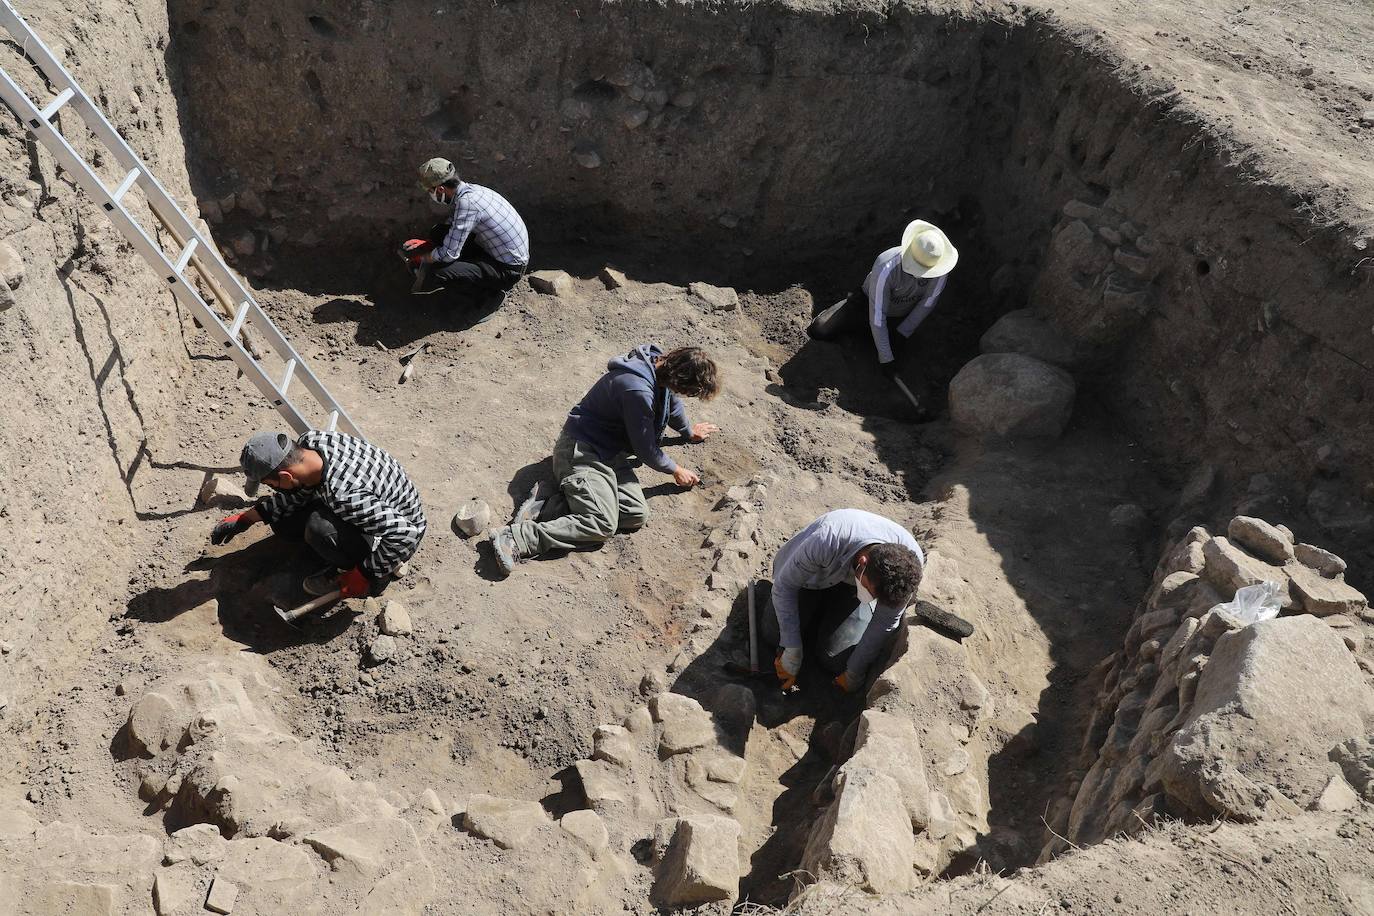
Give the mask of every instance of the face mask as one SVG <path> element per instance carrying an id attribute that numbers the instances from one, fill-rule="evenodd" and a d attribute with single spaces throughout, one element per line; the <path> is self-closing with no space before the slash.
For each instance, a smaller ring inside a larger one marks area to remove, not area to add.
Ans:
<path id="1" fill-rule="evenodd" d="M 437 204 L 441 205 L 445 205 L 449 203 L 449 200 L 444 196 L 445 190 L 441 187 L 430 189 L 429 194 L 430 198 Z"/>

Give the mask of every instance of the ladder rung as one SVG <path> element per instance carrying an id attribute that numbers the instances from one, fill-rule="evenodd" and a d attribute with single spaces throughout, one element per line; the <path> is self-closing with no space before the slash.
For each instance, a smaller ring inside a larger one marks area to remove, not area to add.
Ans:
<path id="1" fill-rule="evenodd" d="M 336 431 L 339 417 L 339 410 L 334 410 L 330 412 L 326 428 L 326 431 L 331 432 Z"/>
<path id="2" fill-rule="evenodd" d="M 233 322 L 229 330 L 229 341 L 225 346 L 232 346 L 233 341 L 237 338 L 251 308 L 251 303 L 245 299 L 238 309 Z"/>
<path id="3" fill-rule="evenodd" d="M 40 111 L 40 117 L 42 121 L 50 121 L 60 108 L 68 102 L 75 94 L 74 88 L 68 87 L 60 93 L 44 108 Z"/>
<path id="4" fill-rule="evenodd" d="M 117 203 L 127 194 L 135 181 L 139 180 L 139 170 L 134 169 L 126 175 L 118 188 L 115 188 L 114 195 L 114 202 Z"/>
<path id="5" fill-rule="evenodd" d="M 285 370 L 281 383 L 279 385 L 279 393 L 284 396 L 292 380 L 297 364 L 297 360 L 293 358 L 286 363 Z"/>
<path id="6" fill-rule="evenodd" d="M 178 274 L 182 273 L 189 262 L 198 244 L 197 238 L 191 238 L 179 256 L 174 268 Z"/>

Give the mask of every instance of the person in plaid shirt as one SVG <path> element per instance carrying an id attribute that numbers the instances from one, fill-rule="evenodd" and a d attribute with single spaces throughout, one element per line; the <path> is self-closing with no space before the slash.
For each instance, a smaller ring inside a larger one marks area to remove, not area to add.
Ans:
<path id="1" fill-rule="evenodd" d="M 344 598 L 378 595 L 417 549 L 427 525 L 417 489 L 393 456 L 362 439 L 342 433 L 310 430 L 293 443 L 285 434 L 265 432 L 252 436 L 241 451 L 240 462 L 247 479 L 246 492 L 253 496 L 262 482 L 275 491 L 246 511 L 222 519 L 212 530 L 211 542 L 220 546 L 259 521 L 267 523 L 279 537 L 303 541 L 328 565 L 304 581 L 303 588 L 313 595 L 323 595 L 338 588 Z"/>
<path id="2" fill-rule="evenodd" d="M 530 254 L 529 235 L 522 218 L 506 199 L 491 189 L 461 180 L 454 165 L 447 159 L 433 158 L 421 165 L 418 184 L 437 203 L 454 207 L 450 221 L 434 227 L 429 238 L 407 240 L 401 247 L 401 253 L 413 270 L 425 270 L 426 276 L 415 292 L 426 293 L 452 287 L 473 289 L 487 300 L 488 314 L 504 300 L 504 294 L 517 283 L 528 267 Z"/>

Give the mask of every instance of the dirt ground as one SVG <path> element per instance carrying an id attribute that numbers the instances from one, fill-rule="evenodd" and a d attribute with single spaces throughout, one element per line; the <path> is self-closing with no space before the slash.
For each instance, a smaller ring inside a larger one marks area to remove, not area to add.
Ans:
<path id="1" fill-rule="evenodd" d="M 0 807 L 101 832 L 161 835 L 174 828 L 138 802 L 142 763 L 120 748 L 130 702 L 160 677 L 248 652 L 271 666 L 279 714 L 328 763 L 406 799 L 432 788 L 450 807 L 476 792 L 538 800 L 554 815 L 575 806 L 573 762 L 590 754 L 594 727 L 620 721 L 642 698 L 646 674 L 703 700 L 728 679 L 720 664 L 744 649 L 741 607 L 722 621 L 701 614 L 719 501 L 729 487 L 770 472 L 758 573 L 789 536 L 824 510 L 863 507 L 908 525 L 925 548 L 953 558 L 978 600 L 959 610 L 979 627 L 966 648 L 996 703 L 992 727 L 969 748 L 988 803 L 989 841 L 953 871 L 968 874 L 894 901 L 858 901 L 845 889 L 821 888 L 802 912 L 896 912 L 1373 912 L 1368 811 L 1262 828 L 1171 828 L 1070 856 L 1008 882 L 986 874 L 1030 865 L 1040 845 L 1043 815 L 1080 743 L 1091 669 L 1118 645 L 1155 562 L 1175 498 L 1168 458 L 1134 440 L 1103 375 L 1082 386 L 1073 424 L 1061 442 L 1004 450 L 956 440 L 945 418 L 944 389 L 1000 305 L 983 295 L 997 263 L 969 258 L 970 285 L 937 312 L 901 356 L 919 411 L 879 378 L 866 339 L 816 344 L 802 332 L 809 315 L 863 273 L 847 256 L 803 270 L 753 269 L 752 252 L 700 257 L 720 247 L 719 205 L 701 206 L 712 233 L 679 257 L 611 256 L 568 219 L 535 266 L 568 268 L 577 278 L 570 297 L 543 296 L 522 285 L 493 321 L 475 327 L 463 305 L 443 296 L 412 298 L 381 244 L 321 284 L 318 265 L 291 264 L 291 252 L 239 265 L 262 273 L 262 302 L 374 441 L 396 454 L 421 489 L 430 525 L 409 577 L 386 593 L 408 607 L 416 629 L 392 664 L 363 666 L 377 608 L 354 601 L 292 629 L 270 615 L 273 599 L 296 598 L 305 560 L 260 531 L 217 549 L 206 538 L 218 514 L 193 502 L 206 473 L 231 471 L 243 438 L 277 422 L 184 314 L 134 265 L 96 214 L 69 203 L 76 192 L 7 124 L 4 234 L 29 262 L 26 292 L 3 344 L 0 377 L 12 383 L 0 518 L 6 519 L 3 639 L 5 684 Z M 1347 254 L 1352 298 L 1374 263 L 1360 255 L 1374 229 L 1374 67 L 1367 3 L 1141 4 L 1086 1 L 996 10 L 1012 19 L 1048 17 L 1149 100 L 1197 119 L 1197 143 L 1311 217 L 1312 236 Z M 549 452 L 566 412 L 614 356 L 641 342 L 708 347 L 725 371 L 722 396 L 689 412 L 722 428 L 704 445 L 675 444 L 669 452 L 702 475 L 703 486 L 688 492 L 645 470 L 651 524 L 596 549 L 524 564 L 502 582 L 483 539 L 459 537 L 449 519 L 467 499 L 485 499 L 500 522 L 536 480 L 549 476 Z M 864 708 L 814 677 L 799 698 L 753 683 L 761 728 L 747 748 L 751 780 L 735 814 L 743 827 L 741 900 L 782 906 L 813 819 L 812 791 L 836 760 L 834 731 Z M 150 36 L 200 12 L 185 4 L 122 11 L 36 3 L 34 18 L 67 47 L 116 47 L 101 37 L 146 27 L 149 39 L 83 58 L 84 75 L 191 200 L 178 130 L 156 138 L 180 116 L 214 122 L 172 96 L 166 42 Z M 439 879 L 430 912 L 556 912 L 560 880 L 458 830 L 436 833 L 426 851 Z M 711 313 L 683 284 L 736 275 L 741 311 Z M 602 263 L 631 265 L 629 286 L 609 291 L 594 274 Z M 878 229 L 863 219 L 832 242 L 842 252 Z M 916 10 L 979 19 L 991 10 L 963 3 Z M 399 358 L 424 344 L 413 378 L 401 384 Z M 641 887 L 608 905 L 650 913 Z M 855 15 L 874 24 L 899 12 L 865 7 Z M 78 442 L 87 472 L 53 442 Z M 690 664 L 677 659 L 689 640 L 706 647 Z M 281 200 L 309 200 L 310 190 L 294 184 Z M 140 61 L 132 76 L 120 69 L 124 52 Z M 791 188 L 767 183 L 759 199 Z"/>

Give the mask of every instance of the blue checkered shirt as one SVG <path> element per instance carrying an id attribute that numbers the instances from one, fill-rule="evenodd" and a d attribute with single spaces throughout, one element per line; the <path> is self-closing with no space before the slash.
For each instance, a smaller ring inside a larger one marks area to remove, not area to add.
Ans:
<path id="1" fill-rule="evenodd" d="M 522 268 L 528 265 L 530 252 L 528 232 L 523 221 L 512 205 L 498 193 L 485 187 L 461 181 L 456 191 L 451 226 L 441 245 L 434 249 L 433 255 L 435 262 L 450 262 L 458 258 L 470 235 L 493 260 L 511 267 Z"/>

